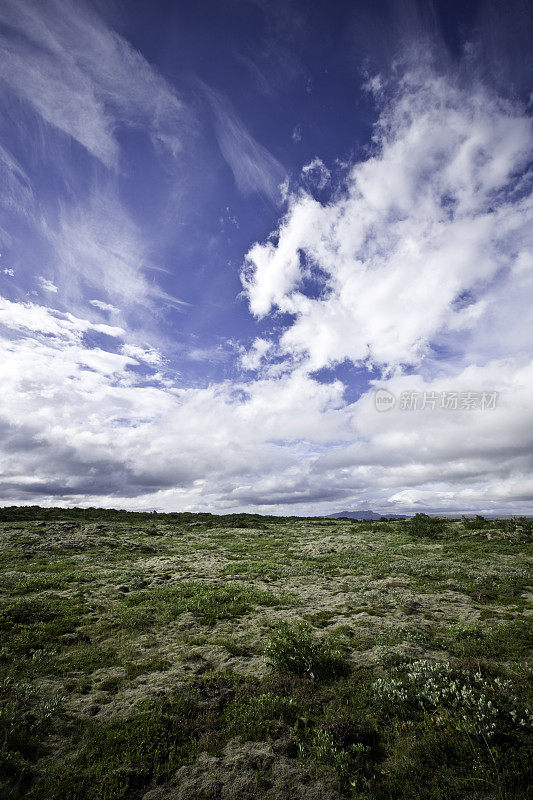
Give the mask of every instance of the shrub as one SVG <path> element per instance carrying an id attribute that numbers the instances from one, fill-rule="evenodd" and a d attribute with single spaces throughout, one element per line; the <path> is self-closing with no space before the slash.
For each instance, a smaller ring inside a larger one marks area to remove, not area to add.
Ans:
<path id="1" fill-rule="evenodd" d="M 526 617 L 509 620 L 500 620 L 489 623 L 469 622 L 455 623 L 441 628 L 435 635 L 434 643 L 436 647 L 446 650 L 452 655 L 463 658 L 505 659 L 506 660 L 526 658 L 532 646 L 532 630 L 530 620 Z"/>
<path id="2" fill-rule="evenodd" d="M 407 524 L 408 529 L 411 534 L 418 537 L 437 538 L 444 532 L 444 521 L 439 518 L 429 516 L 423 513 L 417 513 L 411 518 Z"/>
<path id="3" fill-rule="evenodd" d="M 376 680 L 373 685 L 376 696 L 400 710 L 400 715 L 409 718 L 421 712 L 429 715 L 436 725 L 443 724 L 451 714 L 456 729 L 490 739 L 498 734 L 507 733 L 518 728 L 529 729 L 533 720 L 533 716 L 528 709 L 521 706 L 509 681 L 497 677 L 493 680 L 486 680 L 479 671 L 474 673 L 464 670 L 457 670 L 448 662 L 433 663 L 427 660 L 422 660 L 395 668 L 389 677 Z"/>
<path id="4" fill-rule="evenodd" d="M 314 680 L 332 678 L 348 672 L 348 663 L 343 649 L 338 640 L 330 636 L 319 639 L 315 637 L 310 626 L 302 621 L 298 621 L 293 623 L 283 622 L 279 624 L 272 634 L 266 648 L 266 654 L 270 662 L 277 671 L 308 677 Z"/>
<path id="5" fill-rule="evenodd" d="M 461 522 L 464 529 L 471 530 L 480 530 L 485 528 L 491 524 L 481 515 L 477 515 L 473 518 L 469 518 L 462 515 Z"/>
<path id="6" fill-rule="evenodd" d="M 516 538 L 530 541 L 533 533 L 533 519 L 521 516 L 523 517 L 515 517 L 507 519 L 503 519 L 498 521 L 500 529 L 506 534 Z"/>

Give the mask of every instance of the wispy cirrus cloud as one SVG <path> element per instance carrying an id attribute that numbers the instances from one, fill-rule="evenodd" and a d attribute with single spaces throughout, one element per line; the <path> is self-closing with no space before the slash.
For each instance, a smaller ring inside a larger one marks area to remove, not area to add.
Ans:
<path id="1" fill-rule="evenodd" d="M 251 6 L 255 6 L 263 24 L 263 34 L 258 42 L 254 42 L 253 49 L 242 43 L 243 52 L 236 52 L 235 56 L 250 72 L 257 90 L 266 97 L 270 97 L 282 94 L 299 83 L 304 87 L 310 79 L 308 71 L 299 54 L 300 47 L 310 33 L 310 21 L 314 12 L 307 6 L 304 14 L 297 4 L 288 0 L 247 0 Z"/>
<path id="2" fill-rule="evenodd" d="M 154 68 L 123 38 L 109 27 L 87 5 L 66 0 L 46 0 L 42 2 L 5 0 L 0 9 L 0 22 L 5 26 L 0 38 L 0 85 L 19 100 L 23 100 L 43 121 L 77 142 L 106 166 L 116 168 L 119 162 L 120 150 L 116 133 L 119 126 L 144 128 L 154 141 L 164 145 L 173 155 L 181 148 L 181 129 L 191 123 L 192 118 L 176 92 Z"/>
<path id="3" fill-rule="evenodd" d="M 6 211 L 13 211 L 19 214 L 27 215 L 34 206 L 34 194 L 31 185 L 30 179 L 22 167 L 8 150 L 0 144 L 0 174 L 2 187 L 0 190 L 0 204 Z"/>
<path id="4" fill-rule="evenodd" d="M 104 295 L 106 299 L 92 305 L 101 310 L 108 310 L 105 306 L 118 307 L 123 311 L 131 310 L 135 306 L 150 306 L 156 299 L 177 306 L 184 306 L 183 302 L 161 290 L 159 286 L 147 279 L 145 270 L 149 265 L 149 248 L 145 238 L 113 191 L 101 189 L 93 191 L 87 202 L 76 204 L 72 203 L 61 206 L 58 219 L 43 225 L 43 233 L 52 246 L 54 253 L 54 275 L 62 289 L 62 294 L 72 302 L 81 302 L 89 288 Z"/>
<path id="5" fill-rule="evenodd" d="M 202 84 L 214 116 L 216 134 L 221 153 L 232 171 L 239 190 L 246 195 L 256 192 L 276 203 L 281 198 L 279 187 L 285 176 L 285 171 L 281 163 L 262 145 L 255 139 L 237 115 L 229 100 L 222 94 Z"/>
<path id="6" fill-rule="evenodd" d="M 104 306 L 93 305 L 93 310 L 106 311 L 106 305 L 127 312 L 134 307 L 152 307 L 159 302 L 180 306 L 179 302 L 146 277 L 145 268 L 150 265 L 153 235 L 142 227 L 142 218 L 135 221 L 128 195 L 122 187 L 131 154 L 123 137 L 125 131 L 141 132 L 151 156 L 176 156 L 195 127 L 193 116 L 173 86 L 134 47 L 107 24 L 88 2 L 68 0 L 8 0 L 0 6 L 0 101 L 6 112 L 1 124 L 0 167 L 0 205 L 5 212 L 0 223 L 0 242 L 16 251 L 21 291 L 42 291 L 60 307 L 71 306 L 78 311 L 87 301 L 87 291 Z M 31 274 L 37 262 L 45 277 Z M 90 158 L 82 157 L 78 144 Z M 156 152 L 151 152 L 150 139 Z"/>

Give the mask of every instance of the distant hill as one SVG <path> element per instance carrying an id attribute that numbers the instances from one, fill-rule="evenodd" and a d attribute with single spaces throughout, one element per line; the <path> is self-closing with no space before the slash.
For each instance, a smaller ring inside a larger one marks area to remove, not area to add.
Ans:
<path id="1" fill-rule="evenodd" d="M 363 510 L 359 511 L 343 511 L 328 515 L 324 518 L 331 519 L 338 519 L 343 518 L 356 519 L 379 520 L 385 517 L 388 519 L 406 519 L 406 515 L 383 514 L 377 513 L 370 510 Z"/>

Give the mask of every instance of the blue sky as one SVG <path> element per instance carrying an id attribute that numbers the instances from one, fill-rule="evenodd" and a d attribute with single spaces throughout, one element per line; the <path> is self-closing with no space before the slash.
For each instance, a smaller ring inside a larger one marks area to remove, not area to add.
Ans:
<path id="1" fill-rule="evenodd" d="M 297 2 L 268 0 L 108 3 L 73 0 L 4 0 L 0 12 L 0 361 L 3 390 L 0 402 L 0 503 L 113 506 L 142 509 L 324 514 L 343 508 L 372 508 L 392 513 L 413 511 L 533 513 L 533 458 L 531 302 L 533 298 L 531 194 L 532 14 L 529 2 Z M 396 401 L 386 414 L 376 409 L 375 390 L 384 388 Z M 417 409 L 405 409 L 407 395 L 416 396 Z M 457 409 L 444 399 L 456 393 Z"/>

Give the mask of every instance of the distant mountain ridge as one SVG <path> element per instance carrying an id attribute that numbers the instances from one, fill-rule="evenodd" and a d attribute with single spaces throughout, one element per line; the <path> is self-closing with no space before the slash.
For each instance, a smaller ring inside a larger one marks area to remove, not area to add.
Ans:
<path id="1" fill-rule="evenodd" d="M 408 516 L 395 514 L 382 514 L 369 510 L 363 510 L 359 511 L 343 511 L 328 515 L 324 518 L 329 519 L 338 519 L 343 518 L 371 520 L 379 520 L 385 517 L 388 519 L 406 519 Z"/>

